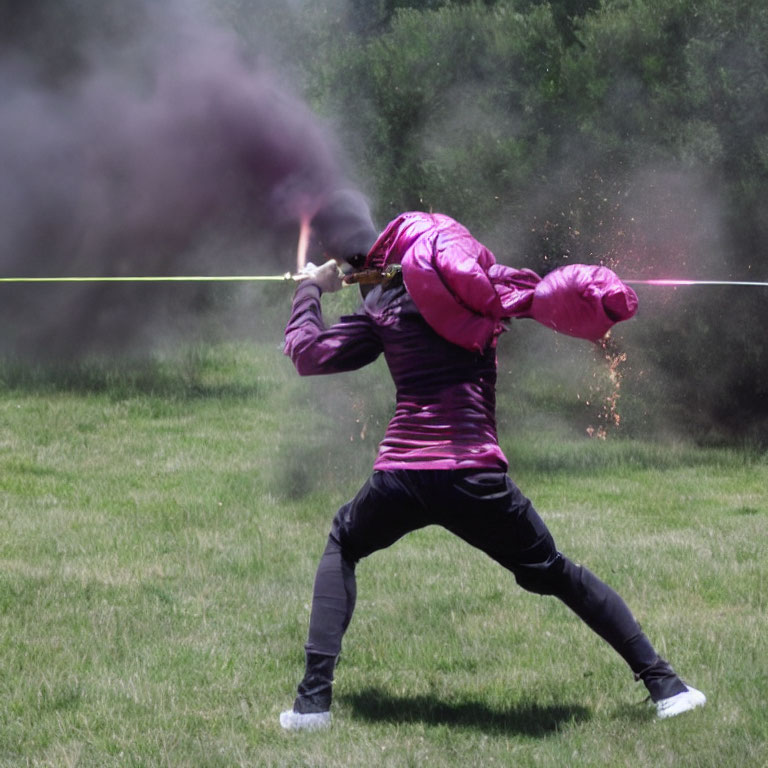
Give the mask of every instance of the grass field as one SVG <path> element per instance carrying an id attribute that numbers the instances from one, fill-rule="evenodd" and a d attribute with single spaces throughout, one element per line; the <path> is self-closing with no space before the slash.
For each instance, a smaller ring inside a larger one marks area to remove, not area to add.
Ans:
<path id="1" fill-rule="evenodd" d="M 301 668 L 313 573 L 333 513 L 366 476 L 387 414 L 390 391 L 380 366 L 359 375 L 367 396 L 356 395 L 352 379 L 299 380 L 276 346 L 223 345 L 189 350 L 133 366 L 96 363 L 52 370 L 6 365 L 0 369 L 0 766 L 392 766 L 554 766 L 764 768 L 768 765 L 768 577 L 768 457 L 755 450 L 702 449 L 684 443 L 588 439 L 570 431 L 525 420 L 525 400 L 503 402 L 503 444 L 512 462 L 511 474 L 547 520 L 561 549 L 603 577 L 624 596 L 655 643 L 686 679 L 709 694 L 706 709 L 658 723 L 623 663 L 556 601 L 523 593 L 508 573 L 437 528 L 418 532 L 358 567 L 358 605 L 338 671 L 333 730 L 324 734 L 285 735 L 276 723 L 279 711 L 290 705 Z"/>

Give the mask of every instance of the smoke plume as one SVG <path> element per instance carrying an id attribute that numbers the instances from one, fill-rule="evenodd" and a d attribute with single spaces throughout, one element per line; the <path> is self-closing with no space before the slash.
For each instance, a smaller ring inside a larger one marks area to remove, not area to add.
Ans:
<path id="1" fill-rule="evenodd" d="M 233 32 L 214 24 L 194 3 L 134 2 L 126 10 L 90 8 L 96 20 L 86 23 L 89 14 L 72 14 L 67 25 L 51 3 L 31 2 L 26 10 L 3 11 L 18 39 L 6 41 L 0 63 L 0 276 L 228 274 L 254 274 L 292 269 L 300 216 L 312 216 L 337 189 L 349 186 L 340 150 L 323 124 L 256 51 L 246 57 Z M 0 351 L 76 354 L 89 349 L 124 349 L 172 326 L 178 329 L 210 306 L 210 287 L 175 285 L 0 285 Z"/>

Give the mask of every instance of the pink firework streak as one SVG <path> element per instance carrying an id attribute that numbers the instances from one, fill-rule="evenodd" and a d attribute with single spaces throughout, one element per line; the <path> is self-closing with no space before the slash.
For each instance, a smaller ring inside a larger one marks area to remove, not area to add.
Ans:
<path id="1" fill-rule="evenodd" d="M 739 286 L 768 287 L 768 282 L 746 281 L 728 281 L 724 280 L 716 281 L 710 280 L 666 279 L 649 279 L 645 280 L 623 280 L 623 282 L 629 285 L 640 285 L 667 286 L 671 287 L 704 285 L 715 286 Z"/>

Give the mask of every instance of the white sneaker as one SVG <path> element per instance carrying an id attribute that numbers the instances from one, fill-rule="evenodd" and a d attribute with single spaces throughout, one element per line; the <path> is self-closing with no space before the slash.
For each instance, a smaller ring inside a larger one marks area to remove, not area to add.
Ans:
<path id="1" fill-rule="evenodd" d="M 289 731 L 313 731 L 327 729 L 331 723 L 331 714 L 329 711 L 316 713 L 308 713 L 306 714 L 298 713 L 291 709 L 281 713 L 279 719 L 282 728 Z"/>
<path id="2" fill-rule="evenodd" d="M 702 706 L 706 703 L 706 697 L 701 691 L 686 685 L 687 690 L 683 692 L 662 700 L 655 702 L 658 717 L 663 719 L 672 717 L 693 709 L 697 707 Z"/>

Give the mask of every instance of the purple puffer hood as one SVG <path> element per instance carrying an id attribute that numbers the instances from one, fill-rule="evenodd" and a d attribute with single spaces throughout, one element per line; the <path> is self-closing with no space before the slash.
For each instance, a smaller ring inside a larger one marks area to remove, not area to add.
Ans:
<path id="1" fill-rule="evenodd" d="M 405 286 L 425 319 L 435 331 L 448 340 L 470 350 L 482 351 L 504 328 L 503 321 L 514 317 L 531 318 L 561 333 L 593 341 L 600 340 L 616 322 L 628 319 L 636 313 L 638 303 L 636 294 L 608 268 L 593 265 L 573 264 L 555 270 L 543 278 L 529 269 L 517 269 L 497 264 L 494 255 L 473 237 L 465 227 L 446 215 L 411 212 L 402 214 L 388 224 L 371 249 L 366 260 L 366 267 L 380 269 L 392 264 L 401 264 Z"/>

